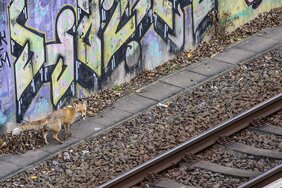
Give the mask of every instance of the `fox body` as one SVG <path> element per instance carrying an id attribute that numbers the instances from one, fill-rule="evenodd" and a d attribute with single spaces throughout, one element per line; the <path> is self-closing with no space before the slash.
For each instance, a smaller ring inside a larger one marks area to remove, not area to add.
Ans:
<path id="1" fill-rule="evenodd" d="M 63 125 L 65 130 L 65 139 L 69 136 L 71 136 L 71 134 L 69 131 L 69 127 L 76 119 L 78 115 L 81 115 L 83 118 L 83 120 L 86 116 L 87 110 L 87 105 L 86 100 L 83 104 L 79 103 L 80 104 L 74 104 L 74 106 L 71 106 L 65 107 L 56 111 L 55 111 L 48 116 L 47 118 L 53 118 L 58 120 L 60 121 L 53 121 L 53 123 Z M 59 131 L 60 133 L 60 130 Z"/>
<path id="2" fill-rule="evenodd" d="M 85 101 L 83 104 L 74 104 L 74 106 L 71 106 L 65 107 L 56 111 L 55 111 L 48 116 L 48 117 L 52 117 L 59 118 L 62 122 L 64 124 L 70 124 L 74 122 L 79 114 L 84 118 L 86 115 L 87 109 L 87 105 Z"/>
<path id="3" fill-rule="evenodd" d="M 87 109 L 87 105 L 86 100 L 83 104 L 79 103 L 80 104 L 74 104 L 74 106 L 69 106 L 55 111 L 47 116 L 46 118 L 39 120 L 26 123 L 19 127 L 14 129 L 12 133 L 13 135 L 17 135 L 21 133 L 22 132 L 30 130 L 43 130 L 43 136 L 45 140 L 45 143 L 48 144 L 47 137 L 49 131 L 53 132 L 53 138 L 59 142 L 60 143 L 64 143 L 58 138 L 58 134 L 60 133 L 62 126 L 64 126 L 65 132 L 65 139 L 72 134 L 69 133 L 69 128 L 70 124 L 74 122 L 79 114 L 84 118 L 86 115 Z"/>

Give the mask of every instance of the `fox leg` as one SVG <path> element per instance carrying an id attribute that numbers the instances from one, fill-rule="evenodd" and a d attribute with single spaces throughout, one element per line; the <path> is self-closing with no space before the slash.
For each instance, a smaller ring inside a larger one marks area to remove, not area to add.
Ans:
<path id="1" fill-rule="evenodd" d="M 43 130 L 43 135 L 45 142 L 46 146 L 47 145 L 49 144 L 47 140 L 48 130 Z"/>
<path id="2" fill-rule="evenodd" d="M 64 138 L 65 140 L 68 136 L 68 125 L 66 124 L 62 125 L 64 126 Z"/>
<path id="3" fill-rule="evenodd" d="M 53 138 L 59 142 L 59 143 L 63 144 L 63 143 L 58 137 L 59 132 L 57 131 L 53 131 Z"/>
<path id="4" fill-rule="evenodd" d="M 65 138 L 63 139 L 68 139 L 66 138 L 72 135 L 69 131 L 69 124 L 64 124 L 65 134 Z"/>

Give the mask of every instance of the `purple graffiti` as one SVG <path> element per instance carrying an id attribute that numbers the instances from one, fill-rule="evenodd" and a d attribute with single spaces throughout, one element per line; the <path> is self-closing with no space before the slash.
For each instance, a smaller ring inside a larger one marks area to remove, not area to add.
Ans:
<path id="1" fill-rule="evenodd" d="M 7 45 L 6 36 L 5 32 L 3 31 L 1 32 L 0 33 L 0 68 L 2 68 L 3 67 L 5 63 L 10 67 L 11 67 L 10 59 L 9 58 L 8 53 L 3 46 L 6 45 Z"/>
<path id="2" fill-rule="evenodd" d="M 245 0 L 245 1 L 248 6 L 252 6 L 253 9 L 255 9 L 259 7 L 259 6 L 262 2 L 262 0 Z"/>
<path id="3" fill-rule="evenodd" d="M 5 43 L 7 46 L 6 35 L 4 31 L 3 31 L 1 32 L 0 33 L 0 46 L 1 46 Z"/>
<path id="4" fill-rule="evenodd" d="M 0 68 L 4 66 L 5 62 L 9 67 L 11 67 L 11 63 L 8 55 L 8 52 L 4 52 L 3 55 L 0 48 Z"/>

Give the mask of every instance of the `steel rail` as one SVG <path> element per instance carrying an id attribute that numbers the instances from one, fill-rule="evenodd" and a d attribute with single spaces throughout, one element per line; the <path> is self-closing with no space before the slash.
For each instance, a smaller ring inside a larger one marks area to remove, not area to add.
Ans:
<path id="1" fill-rule="evenodd" d="M 271 183 L 282 177 L 282 164 L 279 165 L 262 174 L 257 177 L 252 179 L 249 181 L 245 183 L 238 187 L 241 188 L 260 188 L 270 184 Z"/>
<path id="2" fill-rule="evenodd" d="M 220 137 L 225 136 L 229 136 L 249 126 L 250 122 L 257 118 L 261 117 L 265 117 L 278 111 L 282 108 L 282 93 L 281 93 L 269 99 L 268 99 L 241 113 L 232 118 L 227 120 L 213 128 L 212 128 L 201 134 L 179 145 L 168 151 L 163 153 L 152 159 L 142 164 L 137 166 L 130 170 L 103 184 L 97 187 L 102 188 L 115 187 L 120 188 L 124 188 L 133 186 L 143 181 L 145 177 L 151 174 L 157 173 L 173 165 L 178 163 L 186 154 L 194 154 L 214 144 Z"/>

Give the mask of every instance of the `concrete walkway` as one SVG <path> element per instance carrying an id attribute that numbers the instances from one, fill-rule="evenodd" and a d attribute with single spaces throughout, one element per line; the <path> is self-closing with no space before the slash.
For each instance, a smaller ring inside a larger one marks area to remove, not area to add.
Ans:
<path id="1" fill-rule="evenodd" d="M 65 143 L 61 145 L 54 143 L 37 150 L 31 151 L 21 155 L 5 155 L 0 157 L 0 179 L 3 180 L 30 167 L 51 157 L 65 149 L 81 142 L 82 142 L 89 137 L 93 137 L 102 131 L 103 131 L 132 118 L 142 112 L 153 106 L 185 91 L 190 88 L 214 78 L 225 72 L 230 70 L 240 64 L 245 63 L 281 45 L 282 45 L 282 27 L 276 27 L 278 28 L 266 29 L 248 38 L 243 40 L 227 49 L 223 52 L 218 54 L 213 57 L 191 65 L 175 73 L 165 77 L 141 89 L 142 93 L 135 93 L 120 99 L 116 102 L 112 108 L 106 110 L 97 117 L 88 119 L 72 126 L 71 129 L 73 136 L 67 139 Z"/>

